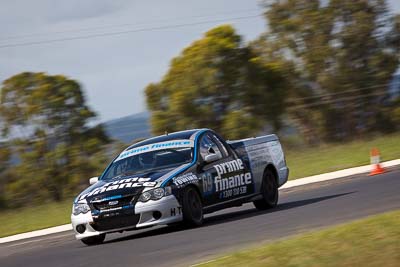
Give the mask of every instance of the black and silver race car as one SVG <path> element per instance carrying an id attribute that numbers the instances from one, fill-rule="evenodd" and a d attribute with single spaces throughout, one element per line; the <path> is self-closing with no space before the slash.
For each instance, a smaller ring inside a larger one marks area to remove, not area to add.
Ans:
<path id="1" fill-rule="evenodd" d="M 276 135 L 272 135 L 227 142 L 211 129 L 197 129 L 168 134 L 148 139 L 128 147 L 112 161 L 101 176 L 89 179 L 91 185 L 74 200 L 71 219 L 76 238 L 88 245 L 103 243 L 106 233 L 118 232 L 156 225 L 168 225 L 179 221 L 195 227 L 203 224 L 203 214 L 253 201 L 257 209 L 267 209 L 276 206 L 278 201 L 278 188 L 286 182 L 288 177 L 288 170 L 280 143 Z"/>

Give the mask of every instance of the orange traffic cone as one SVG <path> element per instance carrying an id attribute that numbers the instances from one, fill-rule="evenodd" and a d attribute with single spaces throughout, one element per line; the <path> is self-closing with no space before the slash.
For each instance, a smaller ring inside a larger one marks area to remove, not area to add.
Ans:
<path id="1" fill-rule="evenodd" d="M 373 148 L 370 153 L 371 165 L 373 165 L 373 167 L 369 175 L 369 176 L 381 174 L 385 172 L 385 170 L 381 167 L 380 162 L 380 153 L 378 149 L 377 148 Z"/>

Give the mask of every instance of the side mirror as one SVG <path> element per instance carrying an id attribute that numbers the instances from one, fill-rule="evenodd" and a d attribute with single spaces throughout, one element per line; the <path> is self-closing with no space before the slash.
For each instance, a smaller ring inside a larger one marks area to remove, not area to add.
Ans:
<path id="1" fill-rule="evenodd" d="M 208 163 L 210 163 L 216 161 L 220 159 L 220 156 L 216 154 L 212 153 L 214 154 L 209 154 L 205 156 L 204 161 Z"/>
<path id="2" fill-rule="evenodd" d="M 98 182 L 98 177 L 93 177 L 89 179 L 89 184 L 92 185 Z"/>

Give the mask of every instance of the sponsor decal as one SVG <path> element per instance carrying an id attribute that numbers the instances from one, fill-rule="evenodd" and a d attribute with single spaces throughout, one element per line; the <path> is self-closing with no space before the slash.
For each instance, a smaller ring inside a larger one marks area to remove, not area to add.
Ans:
<path id="1" fill-rule="evenodd" d="M 142 187 L 155 187 L 157 184 L 157 182 L 150 182 L 151 178 L 140 178 L 136 177 L 134 178 L 129 178 L 107 183 L 101 187 L 95 189 L 89 193 L 85 194 L 84 194 L 78 199 L 81 200 L 85 199 L 88 197 L 96 195 L 102 193 L 119 189 L 129 188 Z"/>
<path id="2" fill-rule="evenodd" d="M 170 213 L 171 211 L 171 216 L 175 216 L 183 214 L 182 213 L 182 207 L 178 207 L 176 208 L 171 208 Z"/>
<path id="3" fill-rule="evenodd" d="M 250 172 L 243 173 L 239 172 L 245 169 L 244 165 L 241 159 L 237 159 L 229 162 L 219 164 L 214 166 L 217 172 L 217 175 L 214 179 L 215 188 L 215 192 L 221 192 L 219 195 L 220 198 L 227 198 L 247 193 L 247 185 L 252 184 L 252 176 Z"/>
<path id="4" fill-rule="evenodd" d="M 179 188 L 183 187 L 188 184 L 192 183 L 196 183 L 200 180 L 199 179 L 195 174 L 191 173 L 187 173 L 174 178 L 173 181 L 174 184 Z"/>
<path id="5" fill-rule="evenodd" d="M 120 212 L 117 211 L 123 209 L 121 208 L 114 208 L 116 209 L 111 209 L 107 211 L 109 213 L 105 213 L 101 216 L 104 218 L 108 218 L 118 216 L 120 215 Z M 114 212 L 109 212 L 111 211 L 116 211 Z"/>
<path id="6" fill-rule="evenodd" d="M 170 140 L 172 141 L 161 142 L 147 145 L 135 148 L 133 148 L 129 150 L 123 151 L 114 162 L 136 155 L 152 151 L 155 151 L 170 148 L 195 147 L 194 146 L 194 141 L 192 140 Z"/>
<path id="7" fill-rule="evenodd" d="M 276 141 L 271 141 L 267 143 L 262 143 L 255 145 L 245 147 L 253 173 L 256 172 L 262 172 L 266 164 L 272 162 L 276 164 L 274 165 L 279 165 L 284 159 L 284 155 L 280 143 Z"/>
<path id="8" fill-rule="evenodd" d="M 252 184 L 251 175 L 249 172 L 244 174 L 243 173 L 225 178 L 221 178 L 217 177 L 215 179 L 216 192 L 222 191 L 228 189 L 235 188 L 241 186 Z"/>
<path id="9" fill-rule="evenodd" d="M 225 174 L 234 172 L 239 171 L 244 169 L 243 163 L 241 159 L 238 159 L 216 165 L 214 165 L 214 167 L 217 171 L 218 175 L 218 177 L 220 177 Z"/>

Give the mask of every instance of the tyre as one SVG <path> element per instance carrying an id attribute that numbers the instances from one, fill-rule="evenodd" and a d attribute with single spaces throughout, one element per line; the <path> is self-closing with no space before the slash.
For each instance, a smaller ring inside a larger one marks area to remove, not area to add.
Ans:
<path id="1" fill-rule="evenodd" d="M 186 187 L 183 193 L 182 202 L 183 221 L 185 225 L 190 226 L 200 226 L 203 222 L 203 207 L 200 195 L 194 187 Z"/>
<path id="2" fill-rule="evenodd" d="M 105 239 L 106 234 L 99 234 L 101 235 L 89 237 L 81 239 L 81 240 L 84 244 L 89 246 L 102 244 Z"/>
<path id="3" fill-rule="evenodd" d="M 270 170 L 266 168 L 261 186 L 261 193 L 263 197 L 262 199 L 253 202 L 255 206 L 258 210 L 264 210 L 268 209 L 273 208 L 277 205 L 279 196 L 277 180 L 277 178 L 274 173 Z"/>

